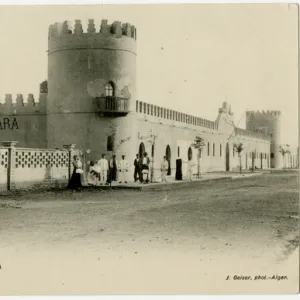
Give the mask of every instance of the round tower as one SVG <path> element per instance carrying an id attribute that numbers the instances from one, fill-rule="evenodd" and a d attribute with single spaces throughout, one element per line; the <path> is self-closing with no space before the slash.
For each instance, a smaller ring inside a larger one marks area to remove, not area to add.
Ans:
<path id="1" fill-rule="evenodd" d="M 255 131 L 259 130 L 260 131 L 264 131 L 270 138 L 270 148 L 271 168 L 282 168 L 282 158 L 279 150 L 281 143 L 281 111 L 261 111 L 263 112 L 257 111 L 258 112 L 250 111 L 246 111 L 246 129 L 248 130 Z"/>
<path id="2" fill-rule="evenodd" d="M 133 159 L 136 150 L 135 131 L 136 73 L 136 28 L 128 23 L 123 24 L 118 21 L 108 24 L 107 20 L 102 20 L 100 28 L 96 28 L 93 20 L 89 20 L 87 32 L 84 32 L 80 20 L 76 20 L 74 30 L 70 29 L 68 22 L 56 23 L 49 26 L 48 47 L 48 92 L 47 115 L 47 131 L 48 147 L 60 147 L 64 144 L 76 144 L 76 148 L 83 150 L 91 150 L 90 159 L 99 159 L 101 154 L 111 151 L 108 140 L 119 146 L 121 139 L 131 138 L 119 147 L 116 155 L 125 153 L 128 159 Z M 131 148 L 133 153 L 128 153 Z"/>

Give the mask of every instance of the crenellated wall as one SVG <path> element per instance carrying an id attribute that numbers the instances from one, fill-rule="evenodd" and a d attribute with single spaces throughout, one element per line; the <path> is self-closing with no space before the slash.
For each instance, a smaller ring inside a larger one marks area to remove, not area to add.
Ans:
<path id="1" fill-rule="evenodd" d="M 17 94 L 14 98 L 12 94 L 6 94 L 5 97 L 5 101 L 4 103 L 0 103 L 0 115 L 7 115 L 14 114 L 12 115 L 21 114 L 45 114 L 46 112 L 46 108 L 47 96 L 42 94 L 39 97 L 38 101 L 35 100 L 33 94 L 29 94 L 25 97 L 21 94 Z"/>
<path id="2" fill-rule="evenodd" d="M 41 93 L 37 102 L 32 94 L 30 94 L 25 98 L 21 93 L 13 97 L 12 94 L 5 94 L 5 103 L 0 103 L 0 130 L 1 140 L 15 140 L 19 141 L 19 145 L 23 147 L 46 147 L 46 117 L 47 94 Z"/>

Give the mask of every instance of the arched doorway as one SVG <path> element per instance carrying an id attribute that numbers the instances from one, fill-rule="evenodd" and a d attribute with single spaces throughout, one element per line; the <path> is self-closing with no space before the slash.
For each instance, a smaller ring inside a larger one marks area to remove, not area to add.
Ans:
<path id="1" fill-rule="evenodd" d="M 167 145 L 166 150 L 166 155 L 165 153 L 168 163 L 169 163 L 169 167 L 168 170 L 167 175 L 171 175 L 171 150 L 169 145 Z"/>
<path id="2" fill-rule="evenodd" d="M 191 146 L 190 148 L 189 146 L 188 153 L 188 160 L 192 159 L 193 155 Z"/>
<path id="3" fill-rule="evenodd" d="M 230 154 L 229 145 L 227 142 L 226 147 L 226 171 L 230 171 Z"/>
<path id="4" fill-rule="evenodd" d="M 260 154 L 261 164 L 261 169 L 263 169 L 263 153 Z"/>
<path id="5" fill-rule="evenodd" d="M 142 158 L 145 152 L 145 147 L 143 142 L 141 142 L 139 146 L 139 157 Z"/>

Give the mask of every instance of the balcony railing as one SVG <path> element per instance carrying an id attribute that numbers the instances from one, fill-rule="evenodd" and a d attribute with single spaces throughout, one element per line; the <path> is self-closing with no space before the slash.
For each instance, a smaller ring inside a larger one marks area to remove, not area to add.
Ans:
<path id="1" fill-rule="evenodd" d="M 126 115 L 129 111 L 129 100 L 126 98 L 110 96 L 105 96 L 103 97 L 97 97 L 96 99 L 96 103 L 97 111 L 105 115 Z"/>

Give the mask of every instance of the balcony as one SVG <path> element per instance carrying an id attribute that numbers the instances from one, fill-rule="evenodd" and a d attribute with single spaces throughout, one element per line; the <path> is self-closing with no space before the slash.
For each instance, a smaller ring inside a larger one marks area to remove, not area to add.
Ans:
<path id="1" fill-rule="evenodd" d="M 104 97 L 99 97 L 95 98 L 96 106 L 97 111 L 101 114 L 105 116 L 125 116 L 129 111 L 129 100 L 126 98 L 110 96 L 102 96 Z"/>

